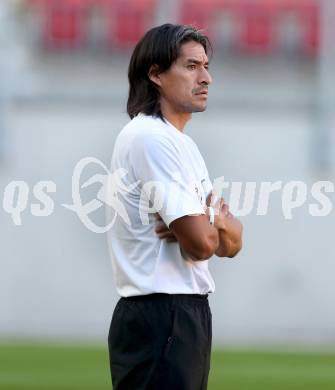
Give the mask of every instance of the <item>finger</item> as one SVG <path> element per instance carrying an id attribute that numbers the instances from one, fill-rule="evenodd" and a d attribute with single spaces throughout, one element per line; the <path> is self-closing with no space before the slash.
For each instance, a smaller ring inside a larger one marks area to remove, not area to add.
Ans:
<path id="1" fill-rule="evenodd" d="M 212 199 L 212 191 L 207 195 L 206 200 L 206 205 L 209 206 L 211 205 Z"/>
<path id="2" fill-rule="evenodd" d="M 215 208 L 221 208 L 221 207 L 225 202 L 224 198 L 222 197 L 218 197 L 217 195 L 213 195 L 212 200 L 212 206 Z"/>
<path id="3" fill-rule="evenodd" d="M 162 219 L 160 215 L 158 214 L 160 213 L 155 213 L 155 216 L 156 220 L 161 221 L 162 221 Z"/>
<path id="4" fill-rule="evenodd" d="M 174 233 L 168 232 L 163 232 L 165 233 L 161 233 L 157 234 L 160 239 L 174 238 L 176 237 L 172 234 Z"/>
<path id="5" fill-rule="evenodd" d="M 233 214 L 229 211 L 228 212 L 227 216 L 230 218 L 235 218 Z"/>
<path id="6" fill-rule="evenodd" d="M 166 225 L 163 220 L 158 220 L 155 222 L 156 226 L 166 226 Z"/>
<path id="7" fill-rule="evenodd" d="M 227 216 L 228 216 L 229 212 L 229 206 L 227 204 L 223 204 L 222 208 L 221 209 L 223 213 Z"/>
<path id="8" fill-rule="evenodd" d="M 163 238 L 174 237 L 173 233 L 172 233 L 168 231 L 164 232 L 163 232 L 156 234 L 161 238 Z"/>
<path id="9" fill-rule="evenodd" d="M 158 232 L 169 231 L 168 227 L 165 224 L 165 223 L 158 222 L 155 228 L 155 230 L 158 234 Z"/>
<path id="10" fill-rule="evenodd" d="M 223 205 L 227 204 L 225 202 L 225 200 L 222 196 L 222 198 L 220 198 L 220 206 L 222 209 Z"/>
<path id="11" fill-rule="evenodd" d="M 219 215 L 221 211 L 222 207 L 224 203 L 224 199 L 223 198 L 219 198 L 214 195 L 212 199 L 212 203 L 211 205 L 214 209 L 215 215 Z"/>
<path id="12" fill-rule="evenodd" d="M 177 242 L 177 239 L 174 237 L 170 238 L 167 238 L 166 240 L 168 243 Z"/>
<path id="13" fill-rule="evenodd" d="M 156 234 L 166 234 L 171 233 L 168 229 L 164 228 L 159 228 L 161 229 L 157 229 L 155 230 Z"/>

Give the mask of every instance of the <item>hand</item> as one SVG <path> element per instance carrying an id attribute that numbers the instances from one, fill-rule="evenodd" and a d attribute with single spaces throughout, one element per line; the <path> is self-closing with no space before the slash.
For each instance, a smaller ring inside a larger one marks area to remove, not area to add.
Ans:
<path id="1" fill-rule="evenodd" d="M 215 253 L 220 257 L 233 257 L 239 252 L 242 247 L 242 233 L 243 227 L 241 223 L 229 210 L 229 205 L 225 203 L 224 198 L 216 199 L 212 199 L 212 191 L 208 196 L 206 200 L 207 206 L 213 207 L 215 212 L 215 219 L 214 226 L 219 230 L 220 243 L 219 247 Z"/>
<path id="2" fill-rule="evenodd" d="M 226 226 L 227 220 L 227 219 L 231 219 L 235 218 L 231 212 L 229 210 L 229 205 L 225 203 L 225 201 L 223 197 L 219 198 L 213 198 L 213 194 L 214 193 L 210 192 L 206 199 L 206 204 L 208 207 L 210 206 L 214 208 L 215 215 L 215 219 L 214 226 L 218 229 L 224 230 Z"/>
<path id="3" fill-rule="evenodd" d="M 166 239 L 166 241 L 170 243 L 172 242 L 176 242 L 177 240 L 173 233 L 171 232 L 158 213 L 156 213 L 155 216 L 156 220 L 156 224 L 155 231 L 160 239 Z"/>

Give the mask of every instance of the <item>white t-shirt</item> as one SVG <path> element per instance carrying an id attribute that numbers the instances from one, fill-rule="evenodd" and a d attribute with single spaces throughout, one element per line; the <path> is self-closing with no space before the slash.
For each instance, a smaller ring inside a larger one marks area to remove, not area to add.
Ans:
<path id="1" fill-rule="evenodd" d="M 206 197 L 212 188 L 206 166 L 197 146 L 189 136 L 181 132 L 166 120 L 166 124 L 158 117 L 139 114 L 126 125 L 117 137 L 114 148 L 111 167 L 112 173 L 120 172 L 120 184 L 113 188 L 113 194 L 117 193 L 117 198 L 121 205 L 117 208 L 118 214 L 112 227 L 107 234 L 117 291 L 123 297 L 154 293 L 183 294 L 206 294 L 214 291 L 215 285 L 208 268 L 208 261 L 194 261 L 183 253 L 178 242 L 170 243 L 158 237 L 155 231 L 156 220 L 154 212 L 158 212 L 168 227 L 172 221 L 186 215 L 197 215 L 205 213 Z"/>

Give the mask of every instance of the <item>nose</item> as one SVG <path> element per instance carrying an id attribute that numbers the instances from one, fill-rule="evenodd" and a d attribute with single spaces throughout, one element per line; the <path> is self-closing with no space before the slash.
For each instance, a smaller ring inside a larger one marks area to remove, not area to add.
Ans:
<path id="1" fill-rule="evenodd" d="M 212 78 L 208 70 L 204 67 L 203 67 L 201 72 L 199 76 L 199 84 L 206 85 L 208 85 L 212 83 Z"/>

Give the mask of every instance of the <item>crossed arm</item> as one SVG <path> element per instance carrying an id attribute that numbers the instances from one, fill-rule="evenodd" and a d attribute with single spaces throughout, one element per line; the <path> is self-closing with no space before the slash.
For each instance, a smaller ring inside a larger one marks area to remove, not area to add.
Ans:
<path id="1" fill-rule="evenodd" d="M 219 245 L 215 253 L 219 257 L 227 257 L 232 258 L 238 254 L 242 247 L 242 235 L 243 227 L 241 223 L 229 210 L 229 206 L 222 200 L 222 204 L 220 205 L 223 215 L 224 213 L 223 222 L 220 228 L 218 228 L 219 241 Z"/>
<path id="2" fill-rule="evenodd" d="M 242 232 L 243 228 L 241 222 L 229 211 L 229 207 L 222 197 L 216 204 L 216 213 L 214 226 L 209 224 L 209 220 L 207 215 L 193 216 L 188 216 L 182 217 L 172 222 L 169 229 L 157 213 L 156 233 L 160 239 L 165 239 L 169 242 L 178 241 L 182 248 L 195 260 L 203 260 L 208 258 L 215 254 L 220 257 L 234 257 L 242 249 Z M 207 206 L 211 205 L 211 193 L 207 199 Z"/>

